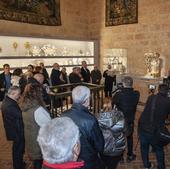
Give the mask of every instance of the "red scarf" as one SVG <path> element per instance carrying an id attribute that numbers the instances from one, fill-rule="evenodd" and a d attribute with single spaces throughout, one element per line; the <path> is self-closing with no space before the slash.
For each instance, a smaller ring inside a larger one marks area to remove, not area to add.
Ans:
<path id="1" fill-rule="evenodd" d="M 45 161 L 43 161 L 43 166 L 46 167 L 54 169 L 73 169 L 80 168 L 84 166 L 84 161 L 78 162 L 68 162 L 60 164 L 50 164 Z"/>

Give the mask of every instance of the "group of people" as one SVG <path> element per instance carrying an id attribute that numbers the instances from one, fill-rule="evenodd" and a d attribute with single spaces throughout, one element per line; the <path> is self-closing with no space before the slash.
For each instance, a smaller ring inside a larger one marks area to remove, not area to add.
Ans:
<path id="1" fill-rule="evenodd" d="M 55 86 L 61 84 L 66 84 L 70 82 L 71 83 L 78 83 L 83 82 L 96 84 L 100 84 L 101 78 L 102 77 L 101 74 L 100 70 L 98 69 L 96 65 L 94 65 L 94 70 L 91 71 L 91 73 L 89 69 L 88 69 L 86 61 L 82 61 L 82 67 L 73 67 L 72 72 L 68 75 L 67 76 L 66 68 L 62 68 L 61 72 L 60 69 L 60 65 L 58 63 L 54 63 L 53 66 L 52 72 L 50 77 L 52 86 Z"/>
<path id="2" fill-rule="evenodd" d="M 0 75 L 0 101 L 2 101 L 6 93 L 11 85 L 21 86 L 20 87 L 22 93 L 24 90 L 25 86 L 29 80 L 37 74 L 41 74 L 42 78 L 41 77 L 40 83 L 45 87 L 43 88 L 48 88 L 48 86 L 53 86 L 71 83 L 79 83 L 83 82 L 95 84 L 99 85 L 101 84 L 102 74 L 100 70 L 98 69 L 97 65 L 94 65 L 94 69 L 90 72 L 90 70 L 88 69 L 86 61 L 82 61 L 82 67 L 73 67 L 72 72 L 68 75 L 65 67 L 63 67 L 60 71 L 60 66 L 58 63 L 54 63 L 50 76 L 44 65 L 45 64 L 41 62 L 38 66 L 28 65 L 25 73 L 21 68 L 14 69 L 13 73 L 11 73 L 9 64 L 4 64 L 3 67 L 3 71 Z M 104 81 L 104 87 L 105 97 L 110 97 L 111 99 L 112 93 L 113 85 L 116 85 L 116 75 L 114 71 L 112 69 L 111 65 L 108 65 L 108 69 L 104 71 L 103 75 Z M 48 99 L 47 98 L 46 101 L 48 105 L 49 103 Z"/>
<path id="3" fill-rule="evenodd" d="M 115 169 L 120 161 L 123 160 L 123 155 L 125 150 L 126 144 L 125 140 L 127 140 L 127 163 L 136 159 L 133 146 L 133 140 L 134 124 L 137 106 L 139 101 L 140 93 L 133 89 L 133 79 L 129 76 L 125 76 L 122 81 L 123 86 L 115 92 L 113 96 L 110 88 L 105 89 L 105 96 L 111 96 L 111 106 L 102 114 L 101 112 L 102 119 L 98 119 L 89 111 L 90 99 L 90 89 L 85 86 L 77 86 L 72 91 L 72 107 L 61 114 L 61 117 L 51 119 L 49 110 L 46 107 L 49 100 L 47 92 L 43 84 L 45 80 L 49 83 L 49 76 L 45 69 L 43 64 L 33 71 L 32 65 L 29 65 L 29 69 L 23 77 L 22 70 L 18 70 L 11 76 L 9 64 L 4 64 L 4 71 L 0 76 L 0 94 L 2 102 L 1 109 L 7 140 L 13 140 L 13 145 L 12 149 L 13 165 L 13 169 L 25 169 L 25 164 L 23 157 L 25 149 L 33 163 L 34 169 L 59 169 L 63 168 L 68 169 L 78 168 L 89 169 Z M 151 168 L 153 166 L 149 160 L 149 145 L 153 147 L 158 163 L 158 169 L 165 169 L 165 160 L 163 146 L 159 145 L 154 142 L 155 130 L 164 124 L 166 118 L 170 111 L 170 99 L 167 95 L 169 89 L 165 84 L 159 85 L 158 94 L 149 96 L 144 109 L 139 120 L 138 130 L 141 147 L 141 154 L 145 169 Z M 73 68 L 73 72 L 69 76 L 69 81 L 78 79 L 87 83 L 91 82 L 99 84 L 102 76 L 100 71 L 96 68 L 91 73 L 87 68 L 87 64 L 83 60 L 81 69 L 77 68 Z M 61 84 L 68 79 L 64 76 L 65 70 L 60 71 L 58 63 L 54 63 L 50 78 L 53 86 Z M 104 72 L 105 84 L 109 81 L 113 87 L 116 77 L 109 65 L 107 70 Z M 111 121 L 109 124 L 104 122 L 104 118 L 110 117 Z M 154 118 L 150 118 L 152 112 L 154 112 Z M 12 78 L 15 79 L 11 87 Z M 153 126 L 153 130 L 151 131 L 149 126 Z M 153 110 L 153 102 L 155 107 Z M 108 114 L 105 117 L 104 113 Z"/>

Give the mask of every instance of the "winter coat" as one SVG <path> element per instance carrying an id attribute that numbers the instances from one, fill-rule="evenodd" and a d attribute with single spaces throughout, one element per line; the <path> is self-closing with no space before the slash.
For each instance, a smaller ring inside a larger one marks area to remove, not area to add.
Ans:
<path id="1" fill-rule="evenodd" d="M 81 79 L 79 75 L 75 73 L 71 72 L 73 73 L 70 73 L 69 78 L 70 83 L 80 83 L 81 81 Z"/>
<path id="2" fill-rule="evenodd" d="M 52 68 L 51 76 L 50 77 L 52 86 L 54 86 L 62 84 L 60 78 L 61 72 L 59 70 L 53 69 Z"/>
<path id="3" fill-rule="evenodd" d="M 1 102 L 4 98 L 6 91 L 7 93 L 6 87 L 6 83 L 5 76 L 4 72 L 0 74 L 0 100 Z M 12 75 L 10 72 L 10 77 Z"/>
<path id="4" fill-rule="evenodd" d="M 98 118 L 99 124 L 101 129 L 104 136 L 105 142 L 105 146 L 103 154 L 109 156 L 118 156 L 122 155 L 124 151 L 126 146 L 125 133 L 124 134 L 125 128 L 125 121 L 124 116 L 122 112 L 115 110 L 110 111 L 112 112 L 108 112 L 100 113 L 100 115 Z"/>
<path id="5" fill-rule="evenodd" d="M 21 108 L 23 112 L 24 129 L 25 135 L 25 143 L 28 154 L 32 161 L 33 160 L 41 160 L 42 158 L 42 156 L 40 148 L 38 143 L 37 140 L 38 133 L 40 128 L 40 124 L 37 123 L 36 118 L 35 112 L 36 112 L 36 114 L 38 110 L 42 111 L 37 113 L 44 113 L 42 112 L 45 110 L 41 109 L 41 105 L 39 104 L 37 100 L 26 100 L 23 104 L 22 102 Z M 45 119 L 46 120 L 40 119 L 38 119 L 44 123 L 50 121 L 45 117 Z M 42 114 L 43 118 L 44 118 L 44 117 Z"/>
<path id="6" fill-rule="evenodd" d="M 116 84 L 116 75 L 110 76 L 108 72 L 109 72 L 109 70 L 105 70 L 107 71 L 104 71 L 103 76 L 105 78 L 104 89 L 106 91 L 112 91 L 113 86 L 113 82 L 115 86 Z"/>
<path id="7" fill-rule="evenodd" d="M 102 76 L 100 70 L 92 70 L 91 73 L 92 83 L 94 84 L 98 84 L 99 86 L 101 79 Z"/>
<path id="8" fill-rule="evenodd" d="M 7 96 L 6 96 L 2 103 L 1 109 L 2 113 L 3 121 L 6 134 L 7 140 L 13 140 L 20 139 L 24 141 L 24 126 L 22 117 L 22 113 L 21 110 L 16 101 Z"/>
<path id="9" fill-rule="evenodd" d="M 82 78 L 84 79 L 84 82 L 89 83 L 90 83 L 90 73 L 89 69 L 86 68 L 85 70 L 82 66 L 81 71 Z"/>
<path id="10" fill-rule="evenodd" d="M 129 125 L 130 124 L 134 122 L 134 121 L 136 110 L 139 99 L 140 94 L 137 90 L 136 92 L 133 88 L 123 88 L 113 96 L 112 102 L 113 106 L 115 104 L 118 109 L 119 110 L 123 112 L 125 119 Z"/>
<path id="11" fill-rule="evenodd" d="M 87 108 L 80 104 L 75 104 L 74 102 L 71 109 L 66 111 L 63 114 L 62 112 L 62 116 L 65 116 L 71 118 L 79 128 L 81 134 L 80 138 L 81 150 L 79 157 L 81 159 L 84 161 L 85 161 L 85 169 L 99 169 L 100 167 L 99 165 L 100 161 L 98 156 L 98 152 L 99 153 L 103 152 L 104 148 L 104 139 L 97 120 L 93 114 L 91 114 Z"/>
<path id="12" fill-rule="evenodd" d="M 141 130 L 151 134 L 153 134 L 155 129 L 160 126 L 165 124 L 165 120 L 170 112 L 170 98 L 160 93 L 156 94 L 158 95 L 152 95 L 148 97 L 144 110 L 142 113 L 140 118 L 139 119 L 139 127 L 138 125 L 139 133 Z M 155 97 L 156 97 L 155 104 L 153 119 L 152 123 L 151 121 L 151 116 L 152 102 Z"/>

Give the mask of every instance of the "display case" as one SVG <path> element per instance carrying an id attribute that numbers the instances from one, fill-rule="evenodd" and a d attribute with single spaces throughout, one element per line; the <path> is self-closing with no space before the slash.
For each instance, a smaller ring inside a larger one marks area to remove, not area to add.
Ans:
<path id="1" fill-rule="evenodd" d="M 99 49 L 98 46 L 98 41 L 96 40 L 90 41 L 92 40 L 72 40 L 56 39 L 42 38 L 24 37 L 4 36 L 0 36 L 0 42 L 1 40 L 0 47 L 0 70 L 2 71 L 3 64 L 7 63 L 10 65 L 11 69 L 20 68 L 26 69 L 27 65 L 29 64 L 36 65 L 34 66 L 39 65 L 40 61 L 44 63 L 48 71 L 51 72 L 51 70 L 53 63 L 58 63 L 62 68 L 62 66 L 67 67 L 67 72 L 70 73 L 73 67 L 77 66 L 81 66 L 81 63 L 84 59 L 87 63 L 90 70 L 91 70 L 94 64 L 99 65 L 98 60 Z"/>
<path id="2" fill-rule="evenodd" d="M 127 49 L 117 48 L 113 48 L 111 49 L 105 49 L 104 52 L 104 69 L 107 69 L 107 65 L 111 65 L 113 70 L 118 74 L 128 73 L 126 72 L 128 72 L 127 61 Z"/>

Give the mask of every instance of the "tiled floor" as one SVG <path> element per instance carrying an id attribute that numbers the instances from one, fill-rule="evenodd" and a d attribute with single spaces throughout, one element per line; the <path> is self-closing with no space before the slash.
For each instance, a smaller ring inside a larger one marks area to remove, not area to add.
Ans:
<path id="1" fill-rule="evenodd" d="M 11 152 L 11 143 L 6 141 L 6 140 L 3 127 L 1 113 L 0 116 L 0 169 L 12 169 Z M 141 162 L 140 150 L 140 146 L 138 143 L 135 153 L 137 156 L 136 160 L 134 162 L 128 163 L 123 163 L 119 164 L 118 169 L 142 169 L 143 167 L 142 160 Z M 169 169 L 170 169 L 170 146 L 166 146 L 168 147 L 165 147 L 166 157 L 166 168 Z M 154 153 L 151 153 L 150 156 L 151 161 L 154 162 L 154 163 L 156 167 L 156 162 Z M 27 157 L 25 157 L 27 165 L 27 169 L 32 169 L 31 164 Z M 136 147 L 137 139 L 137 134 L 135 129 L 134 137 L 135 135 L 134 144 Z M 136 126 L 135 127 L 136 129 Z M 126 153 L 125 154 L 126 156 Z"/>

